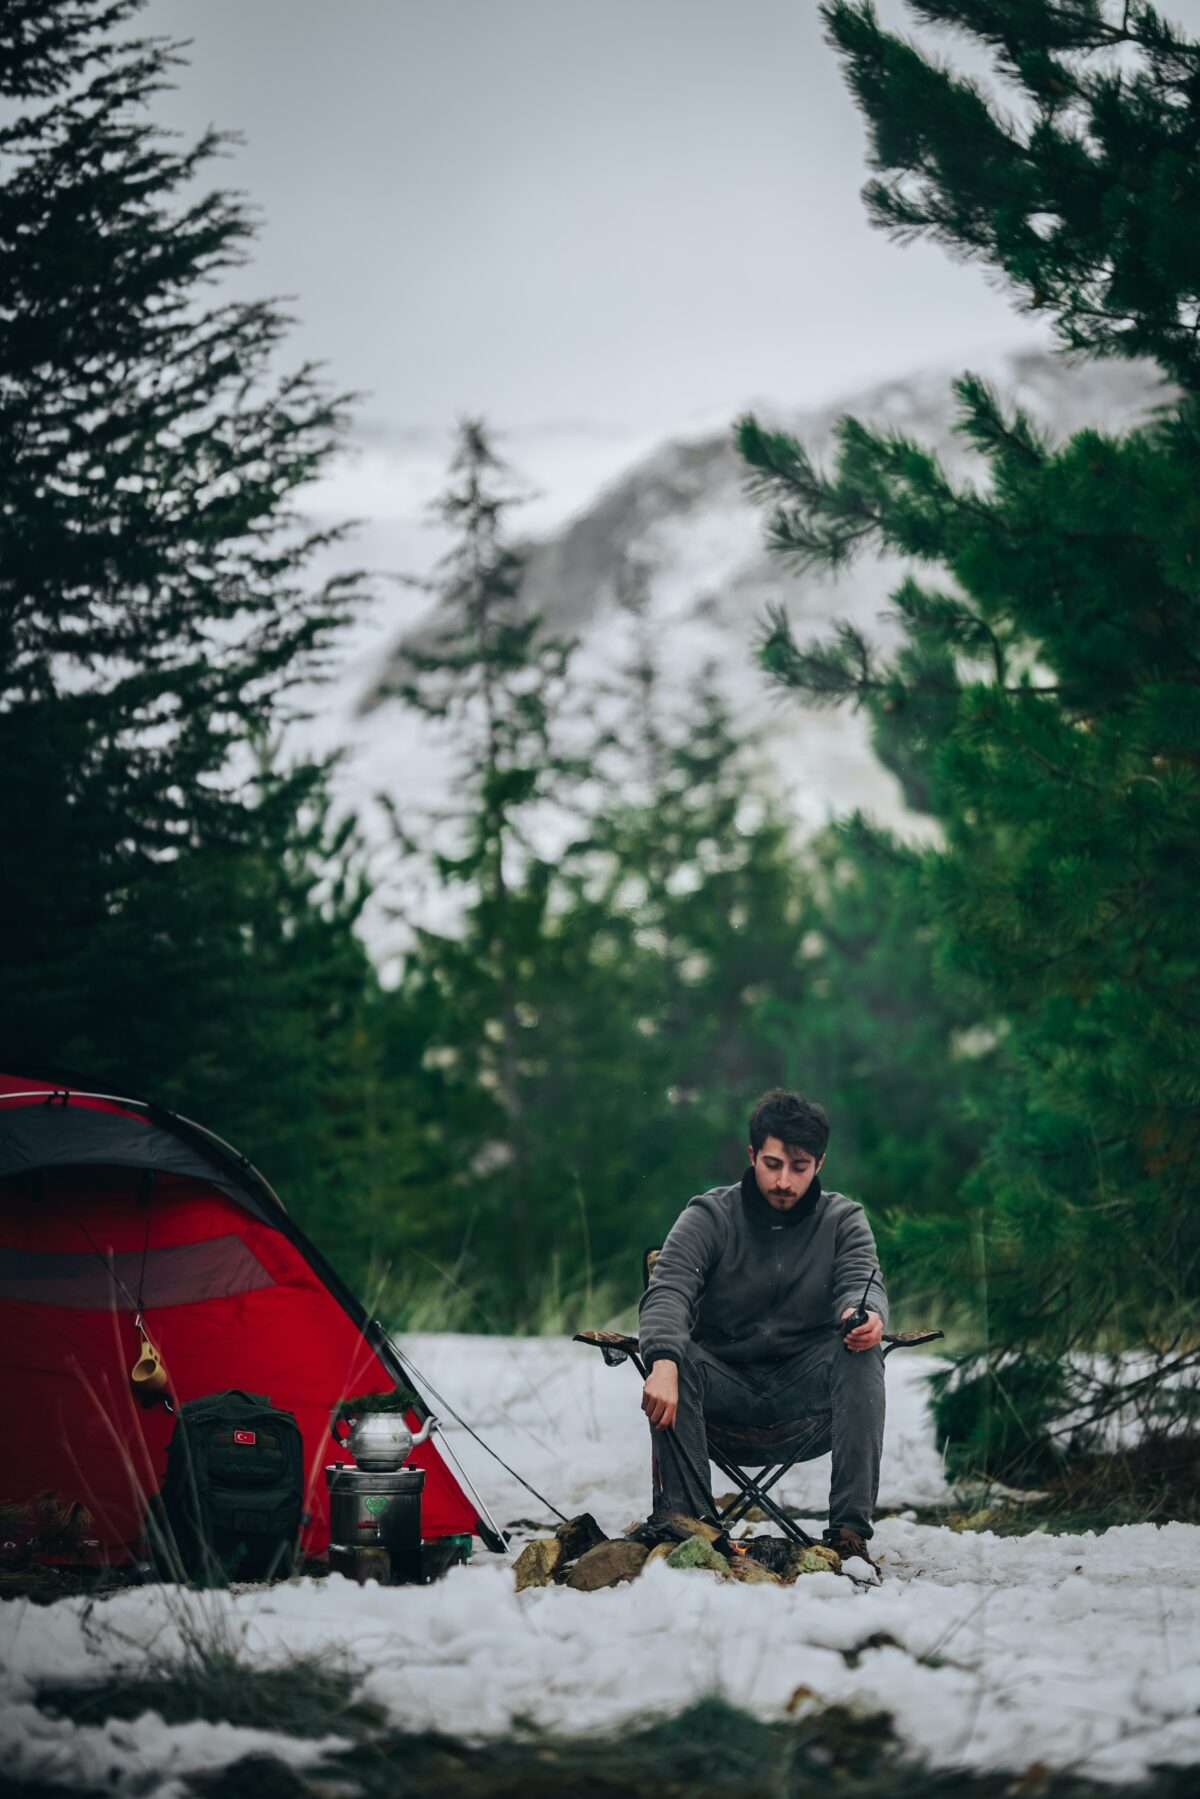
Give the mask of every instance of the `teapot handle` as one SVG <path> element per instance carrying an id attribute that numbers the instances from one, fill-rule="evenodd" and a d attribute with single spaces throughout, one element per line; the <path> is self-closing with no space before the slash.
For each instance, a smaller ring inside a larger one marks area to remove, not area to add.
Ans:
<path id="1" fill-rule="evenodd" d="M 355 1418 L 341 1419 L 334 1414 L 329 1421 L 329 1433 L 338 1449 L 343 1451 L 347 1449 L 349 1432 L 357 1421 Z M 347 1428 L 347 1437 L 338 1436 L 338 1424 L 345 1424 Z"/>

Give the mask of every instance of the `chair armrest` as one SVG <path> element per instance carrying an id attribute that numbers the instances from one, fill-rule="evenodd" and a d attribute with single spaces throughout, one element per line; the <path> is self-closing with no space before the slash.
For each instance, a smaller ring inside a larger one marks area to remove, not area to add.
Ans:
<path id="1" fill-rule="evenodd" d="M 607 1365 L 616 1366 L 627 1359 L 632 1359 L 640 1369 L 640 1345 L 637 1337 L 611 1331 L 600 1330 L 575 1333 L 572 1340 L 600 1349 Z"/>
<path id="2" fill-rule="evenodd" d="M 574 1333 L 572 1340 L 601 1350 L 608 1365 L 615 1366 L 627 1358 L 638 1361 L 640 1357 L 640 1343 L 637 1337 L 613 1331 L 601 1330 L 590 1330 Z M 885 1333 L 882 1340 L 887 1346 L 883 1352 L 884 1358 L 895 1349 L 914 1347 L 943 1338 L 945 1333 L 939 1329 L 899 1333 Z"/>
<path id="3" fill-rule="evenodd" d="M 944 1338 L 945 1333 L 940 1329 L 924 1329 L 926 1330 L 897 1333 L 885 1333 L 882 1340 L 888 1346 L 883 1351 L 884 1358 L 895 1349 L 913 1347 Z"/>

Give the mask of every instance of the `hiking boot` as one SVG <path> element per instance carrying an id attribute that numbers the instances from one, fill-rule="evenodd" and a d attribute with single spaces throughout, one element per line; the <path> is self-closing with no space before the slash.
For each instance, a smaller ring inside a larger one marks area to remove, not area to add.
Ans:
<path id="1" fill-rule="evenodd" d="M 881 1584 L 882 1576 L 880 1568 L 870 1555 L 866 1540 L 857 1532 L 847 1527 L 832 1527 L 824 1531 L 822 1540 L 825 1545 L 836 1551 L 842 1563 L 842 1570 L 852 1578 L 873 1585 Z"/>

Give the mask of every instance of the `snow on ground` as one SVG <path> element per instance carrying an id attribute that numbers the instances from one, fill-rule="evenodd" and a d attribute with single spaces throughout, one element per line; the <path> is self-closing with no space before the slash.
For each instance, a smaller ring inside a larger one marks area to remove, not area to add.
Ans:
<path id="1" fill-rule="evenodd" d="M 239 1645 L 249 1661 L 268 1667 L 300 1651 L 346 1655 L 366 1670 L 364 1695 L 385 1706 L 393 1724 L 486 1738 L 527 1719 L 549 1728 L 598 1730 L 676 1711 L 713 1692 L 765 1718 L 778 1718 L 800 1688 L 800 1705 L 836 1701 L 892 1713 L 903 1741 L 934 1764 L 987 1768 L 1068 1767 L 1097 1778 L 1134 1778 L 1154 1763 L 1200 1764 L 1200 1529 L 1179 1525 L 1116 1528 L 1102 1537 L 962 1535 L 899 1516 L 882 1521 L 876 1539 L 888 1575 L 882 1588 L 864 1591 L 833 1575 L 804 1576 L 793 1588 L 747 1587 L 655 1566 L 637 1583 L 592 1595 L 552 1588 L 515 1594 L 506 1559 L 483 1552 L 430 1589 L 357 1587 L 339 1577 L 210 1595 L 157 1587 L 122 1592 L 100 1606 L 69 1599 L 45 1609 L 10 1602 L 0 1613 L 5 1674 L 0 1749 L 7 1772 L 89 1783 L 117 1764 L 116 1792 L 132 1792 L 270 1745 L 296 1765 L 313 1762 L 323 1746 L 218 1726 L 167 1727 L 158 1719 L 86 1728 L 45 1717 L 30 1704 L 37 1682 L 94 1679 L 169 1659 L 189 1635 Z M 416 1367 L 550 1501 L 568 1514 L 589 1508 L 611 1534 L 645 1511 L 647 1454 L 635 1376 L 564 1340 L 433 1337 L 402 1340 Z M 889 1418 L 881 1504 L 922 1505 L 947 1497 L 924 1406 L 926 1359 L 915 1353 L 889 1363 Z M 500 1522 L 551 1515 L 454 1427 L 446 1434 Z M 784 1497 L 815 1512 L 824 1505 L 828 1460 L 799 1469 L 784 1483 Z"/>

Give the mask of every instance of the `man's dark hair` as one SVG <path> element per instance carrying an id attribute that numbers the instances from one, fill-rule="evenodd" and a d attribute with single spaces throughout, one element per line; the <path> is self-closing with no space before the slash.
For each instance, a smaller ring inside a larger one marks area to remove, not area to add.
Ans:
<path id="1" fill-rule="evenodd" d="M 774 1088 L 762 1096 L 756 1104 L 750 1118 L 749 1139 L 752 1148 L 757 1154 L 769 1136 L 777 1138 L 790 1150 L 803 1149 L 819 1160 L 825 1152 L 830 1132 L 829 1120 L 823 1108 L 794 1092 Z"/>

